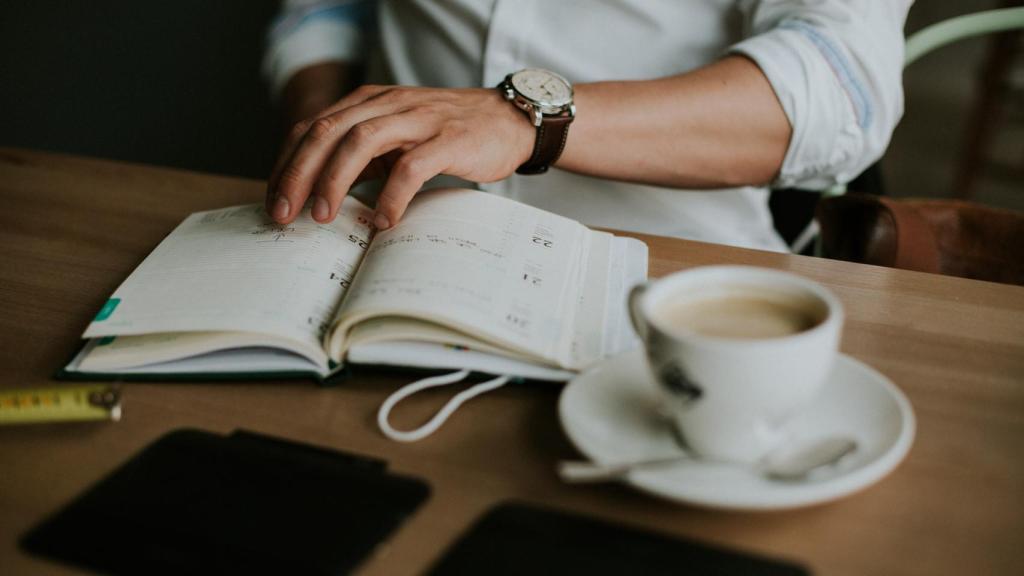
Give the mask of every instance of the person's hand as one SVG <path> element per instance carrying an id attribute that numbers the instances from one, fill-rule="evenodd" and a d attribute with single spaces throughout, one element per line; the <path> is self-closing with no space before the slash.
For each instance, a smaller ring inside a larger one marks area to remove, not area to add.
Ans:
<path id="1" fill-rule="evenodd" d="M 438 89 L 383 86 L 364 86 L 346 96 L 314 118 L 298 123 L 288 136 L 268 183 L 267 212 L 279 223 L 292 222 L 309 196 L 314 196 L 312 215 L 317 222 L 328 222 L 334 219 L 343 199 L 353 185 L 366 179 L 387 178 L 378 200 L 375 226 L 385 230 L 398 222 L 413 196 L 427 180 L 439 174 L 446 174 L 477 182 L 489 182 L 505 178 L 530 157 L 536 131 L 523 113 L 505 100 L 496 89 Z"/>

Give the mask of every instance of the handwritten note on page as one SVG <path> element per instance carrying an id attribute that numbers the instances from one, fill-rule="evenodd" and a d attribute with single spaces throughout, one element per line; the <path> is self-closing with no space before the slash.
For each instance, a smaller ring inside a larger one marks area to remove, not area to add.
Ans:
<path id="1" fill-rule="evenodd" d="M 365 260 L 341 306 L 330 348 L 331 358 L 340 359 L 346 329 L 360 320 L 379 315 L 405 315 L 420 319 L 437 320 L 478 337 L 563 365 L 571 364 L 574 320 L 591 231 L 577 222 L 487 193 L 462 190 L 446 189 L 419 193 L 398 227 L 377 234 Z"/>
<path id="2" fill-rule="evenodd" d="M 335 222 L 324 225 L 311 220 L 307 209 L 295 222 L 282 226 L 268 220 L 261 205 L 248 205 L 194 213 L 179 225 L 118 288 L 85 333 L 86 338 L 188 331 L 241 331 L 273 334 L 317 346 L 339 301 L 352 280 L 370 242 L 372 211 L 353 198 L 347 198 Z"/>

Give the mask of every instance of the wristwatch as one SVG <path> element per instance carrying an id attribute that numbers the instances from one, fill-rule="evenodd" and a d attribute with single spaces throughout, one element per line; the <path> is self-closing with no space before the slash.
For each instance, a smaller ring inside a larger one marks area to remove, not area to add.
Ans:
<path id="1" fill-rule="evenodd" d="M 572 85 L 563 77 L 548 70 L 536 68 L 527 68 L 508 75 L 498 86 L 506 99 L 524 112 L 536 128 L 537 133 L 532 156 L 515 171 L 520 174 L 542 174 L 559 158 L 565 146 L 569 127 L 575 116 Z"/>

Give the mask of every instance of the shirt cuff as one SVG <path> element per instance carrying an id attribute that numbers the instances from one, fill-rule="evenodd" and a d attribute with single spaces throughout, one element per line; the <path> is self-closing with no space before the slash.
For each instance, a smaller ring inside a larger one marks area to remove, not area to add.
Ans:
<path id="1" fill-rule="evenodd" d="M 790 122 L 792 135 L 782 167 L 773 187 L 823 189 L 849 181 L 859 173 L 860 155 L 864 146 L 865 130 L 872 121 L 870 100 L 865 96 L 862 83 L 841 46 L 807 24 L 800 22 L 789 26 L 784 25 L 736 44 L 729 51 L 749 58 L 757 64 L 768 79 Z"/>

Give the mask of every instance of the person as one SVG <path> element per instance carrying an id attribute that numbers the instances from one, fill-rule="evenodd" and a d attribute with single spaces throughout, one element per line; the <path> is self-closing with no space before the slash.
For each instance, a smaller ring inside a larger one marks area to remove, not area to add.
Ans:
<path id="1" fill-rule="evenodd" d="M 293 125 L 268 182 L 267 211 L 277 222 L 289 223 L 311 197 L 313 219 L 330 222 L 353 184 L 382 178 L 374 220 L 380 230 L 396 225 L 417 190 L 450 177 L 596 226 L 779 251 L 787 248 L 773 228 L 767 204 L 769 187 L 825 188 L 848 181 L 881 156 L 902 113 L 903 26 L 911 0 L 716 0 L 564 0 L 556 2 L 495 0 L 382 0 L 378 2 L 324 2 L 288 0 L 272 28 L 263 65 Z M 524 69 L 550 70 L 572 82 L 575 113 L 554 168 L 541 175 L 516 174 L 540 148 L 540 133 L 526 113 L 495 88 L 508 75 Z M 367 83 L 346 91 L 360 67 Z"/>

